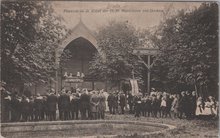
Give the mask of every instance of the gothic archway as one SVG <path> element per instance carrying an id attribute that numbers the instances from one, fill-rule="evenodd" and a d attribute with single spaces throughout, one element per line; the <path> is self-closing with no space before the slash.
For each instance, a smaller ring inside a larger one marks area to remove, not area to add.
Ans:
<path id="1" fill-rule="evenodd" d="M 62 68 L 60 62 L 61 64 L 60 58 L 62 54 L 65 49 L 70 49 L 74 54 L 73 53 L 74 58 L 70 61 L 69 66 L 69 68 L 67 64 L 66 69 L 60 72 L 60 70 L 57 71 L 56 87 L 56 91 L 59 91 L 63 86 L 62 76 L 65 71 L 69 73 L 71 73 L 75 75 L 78 71 L 85 74 L 85 82 L 84 82 L 82 87 L 88 87 L 93 89 L 96 88 L 101 89 L 106 87 L 105 84 L 98 82 L 99 81 L 90 80 L 90 78 L 87 78 L 89 69 L 89 63 L 92 59 L 93 55 L 98 52 L 100 54 L 104 56 L 104 55 L 99 47 L 98 47 L 96 39 L 94 33 L 87 28 L 84 23 L 80 20 L 80 21 L 70 32 L 70 33 L 67 38 L 62 41 L 59 45 L 58 49 L 56 51 L 56 59 L 57 65 L 59 69 Z"/>
<path id="2" fill-rule="evenodd" d="M 96 48 L 100 55 L 101 53 L 102 55 L 101 49 L 98 47 L 96 38 L 94 34 L 91 30 L 87 28 L 85 24 L 80 20 L 78 24 L 72 29 L 67 37 L 68 38 L 66 38 L 60 42 L 58 49 L 56 51 L 57 62 L 59 65 L 59 58 L 61 55 L 63 51 L 66 47 L 69 44 L 74 40 L 81 37 L 87 40 Z"/>
<path id="3" fill-rule="evenodd" d="M 74 76 L 76 76 L 78 72 L 82 73 L 85 75 L 83 83 L 77 84 L 77 86 L 92 89 L 94 89 L 93 83 L 94 79 L 89 76 L 89 71 L 90 61 L 92 61 L 94 55 L 98 52 L 94 45 L 89 41 L 86 39 L 82 37 L 78 37 L 80 38 L 77 38 L 68 44 L 64 49 L 62 56 L 63 58 L 62 57 L 59 64 L 60 66 L 59 71 L 59 75 L 60 81 L 59 79 L 60 84 L 59 88 L 66 87 L 64 88 L 76 87 L 75 84 L 71 84 L 65 83 L 65 82 L 62 78 L 66 72 L 67 73 L 70 74 L 70 73 Z M 64 56 L 68 51 L 69 56 Z M 67 59 L 63 59 L 65 58 L 69 58 Z"/>

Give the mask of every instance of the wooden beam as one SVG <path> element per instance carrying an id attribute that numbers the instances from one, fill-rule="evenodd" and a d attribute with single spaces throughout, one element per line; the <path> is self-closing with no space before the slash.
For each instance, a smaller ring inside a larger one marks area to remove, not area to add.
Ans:
<path id="1" fill-rule="evenodd" d="M 137 48 L 133 50 L 133 53 L 137 55 L 157 55 L 158 51 L 158 49 L 151 49 L 141 48 Z"/>
<path id="2" fill-rule="evenodd" d="M 149 71 L 150 69 L 150 67 L 152 66 L 150 66 L 144 62 L 144 61 L 140 56 L 136 56 L 140 59 L 138 60 L 141 60 L 141 64 L 142 62 L 148 69 Z"/>

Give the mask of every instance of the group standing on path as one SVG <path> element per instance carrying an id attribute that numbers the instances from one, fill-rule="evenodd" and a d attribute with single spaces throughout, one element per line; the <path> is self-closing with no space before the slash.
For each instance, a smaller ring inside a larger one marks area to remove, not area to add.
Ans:
<path id="1" fill-rule="evenodd" d="M 192 119 L 196 117 L 206 115 L 214 117 L 218 117 L 218 103 L 214 97 L 210 96 L 205 99 L 201 97 L 197 97 L 195 91 L 191 92 L 185 91 L 181 92 L 181 94 L 171 94 L 164 92 L 157 92 L 153 91 L 148 95 L 144 95 L 140 93 L 133 95 L 131 93 L 125 94 L 124 92 L 116 91 L 108 92 L 94 90 L 89 92 L 85 88 L 81 90 L 79 89 L 75 89 L 67 90 L 63 89 L 59 94 L 55 94 L 54 90 L 52 90 L 44 96 L 37 94 L 36 96 L 32 96 L 28 97 L 24 95 L 21 96 L 17 93 L 11 93 L 4 89 L 1 90 L 1 105 L 2 118 L 2 122 L 34 121 L 49 120 L 47 121 L 62 120 L 76 120 L 80 119 L 84 120 L 89 119 L 93 120 L 96 119 L 105 119 L 105 113 L 108 106 L 109 113 L 113 115 L 118 114 L 124 115 L 128 109 L 128 114 L 132 114 L 136 117 L 144 116 L 145 117 L 159 117 L 164 118 L 168 117 L 173 118 L 181 118 Z"/>
<path id="2" fill-rule="evenodd" d="M 63 89 L 58 95 L 52 90 L 45 96 L 41 96 L 39 93 L 35 96 L 26 97 L 28 96 L 21 96 L 17 93 L 12 94 L 5 90 L 2 90 L 1 95 L 2 93 L 2 112 L 4 113 L 2 117 L 2 122 L 7 122 L 30 121 L 39 121 L 44 120 L 53 121 L 59 119 L 59 120 L 88 119 L 105 119 L 106 101 L 106 96 L 103 90 L 99 91 L 93 91 L 89 92 L 85 89 L 74 91 L 67 90 Z M 59 113 L 55 112 L 58 111 Z"/>
<path id="3" fill-rule="evenodd" d="M 202 116 L 205 116 L 218 117 L 218 103 L 215 99 L 214 97 L 210 96 L 206 98 L 198 97 L 197 96 L 195 91 L 190 92 L 188 91 L 183 91 L 179 94 L 171 94 L 164 92 L 155 92 L 155 90 L 148 95 L 142 95 L 144 94 L 140 93 L 133 95 L 130 92 L 126 97 L 124 93 L 120 93 L 114 92 L 109 94 L 108 100 L 108 104 L 110 112 L 110 114 L 114 114 L 118 113 L 120 114 L 124 114 L 125 106 L 126 108 L 128 104 L 129 113 L 134 115 L 136 117 L 144 116 L 145 117 L 160 117 L 164 118 L 167 117 L 174 118 L 178 118 L 183 119 L 181 118 L 191 119 Z M 117 107 L 120 106 L 120 108 Z"/>

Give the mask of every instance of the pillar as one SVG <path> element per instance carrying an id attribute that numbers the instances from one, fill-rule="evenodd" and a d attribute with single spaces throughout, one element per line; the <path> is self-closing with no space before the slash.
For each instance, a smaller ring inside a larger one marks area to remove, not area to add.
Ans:
<path id="1" fill-rule="evenodd" d="M 148 75 L 147 82 L 148 82 L 147 89 L 148 94 L 150 94 L 150 55 L 148 55 L 148 63 L 147 61 L 148 69 L 148 74 L 147 77 Z"/>
<path id="2" fill-rule="evenodd" d="M 55 79 L 55 93 L 57 94 L 59 90 L 58 89 L 58 84 L 59 80 L 58 76 L 59 66 L 59 53 L 58 55 L 59 50 L 55 50 L 55 62 L 56 66 Z"/>

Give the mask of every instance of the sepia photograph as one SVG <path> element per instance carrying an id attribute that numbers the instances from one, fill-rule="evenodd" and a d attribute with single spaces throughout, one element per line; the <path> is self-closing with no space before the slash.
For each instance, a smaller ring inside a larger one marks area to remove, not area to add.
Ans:
<path id="1" fill-rule="evenodd" d="M 219 134 L 219 30 L 219 6 L 217 1 L 116 1 L 70 1 L 13 0 L 1 0 L 1 7 L 1 40 L 0 96 L 1 100 L 0 107 L 0 138 L 138 138 L 218 138 Z"/>

